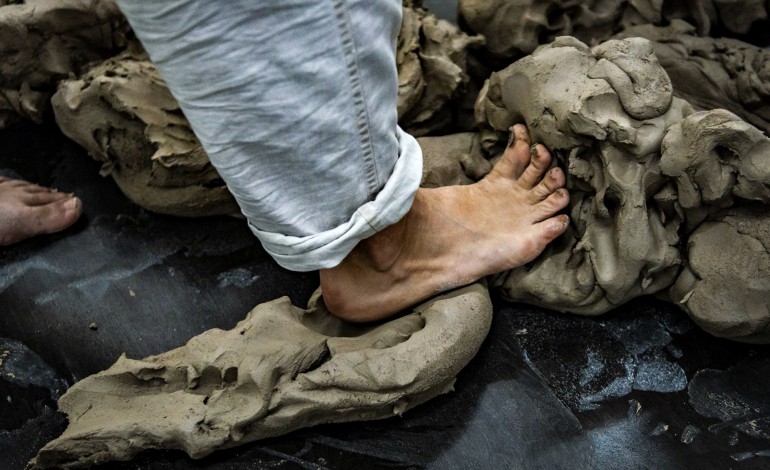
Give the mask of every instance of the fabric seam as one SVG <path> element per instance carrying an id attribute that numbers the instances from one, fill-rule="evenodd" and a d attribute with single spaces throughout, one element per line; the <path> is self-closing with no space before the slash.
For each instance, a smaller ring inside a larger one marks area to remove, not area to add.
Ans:
<path id="1" fill-rule="evenodd" d="M 363 159 L 366 166 L 365 171 L 367 183 L 369 187 L 369 193 L 370 201 L 380 190 L 378 173 L 375 162 L 370 129 L 370 122 L 359 74 L 359 68 L 355 43 L 353 39 L 351 22 L 345 6 L 345 0 L 333 0 L 333 6 L 335 10 L 335 14 L 340 31 L 341 43 L 345 57 L 346 64 L 355 111 L 360 145 Z"/>

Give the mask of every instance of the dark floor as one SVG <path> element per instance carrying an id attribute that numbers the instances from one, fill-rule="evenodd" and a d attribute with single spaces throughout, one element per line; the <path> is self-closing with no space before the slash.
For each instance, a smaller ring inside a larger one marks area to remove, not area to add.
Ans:
<path id="1" fill-rule="evenodd" d="M 459 377 L 455 390 L 399 417 L 382 421 L 321 426 L 218 453 L 197 462 L 178 452 L 147 452 L 132 462 L 105 466 L 118 469 L 405 468 L 629 468 L 770 469 L 770 347 L 743 345 L 715 339 L 698 330 L 679 309 L 652 299 L 640 299 L 600 319 L 567 316 L 527 306 L 498 303 L 492 331 L 479 353 Z M 50 126 L 21 125 L 0 133 L 0 168 L 9 168 L 34 181 L 75 192 L 85 201 L 85 218 L 64 234 L 34 239 L 0 251 L 0 469 L 20 469 L 46 441 L 61 432 L 67 420 L 55 411 L 55 399 L 72 383 L 113 363 L 122 352 L 134 358 L 165 351 L 212 327 L 230 328 L 258 303 L 286 294 L 302 306 L 318 283 L 315 275 L 284 272 L 261 250 L 242 221 L 226 218 L 187 220 L 148 214 L 129 203 L 110 180 L 98 177 L 98 165 Z"/>

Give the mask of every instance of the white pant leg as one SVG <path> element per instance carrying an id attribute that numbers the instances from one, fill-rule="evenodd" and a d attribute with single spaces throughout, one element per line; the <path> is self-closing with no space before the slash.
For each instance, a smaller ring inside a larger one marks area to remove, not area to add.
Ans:
<path id="1" fill-rule="evenodd" d="M 397 73 L 395 63 L 395 44 L 401 20 L 401 0 L 237 0 L 222 2 L 207 0 L 117 0 L 177 100 L 211 160 L 237 200 L 252 229 L 267 251 L 284 267 L 300 272 L 336 266 L 361 240 L 400 220 L 408 212 L 421 178 L 422 154 L 417 142 L 396 125 Z"/>

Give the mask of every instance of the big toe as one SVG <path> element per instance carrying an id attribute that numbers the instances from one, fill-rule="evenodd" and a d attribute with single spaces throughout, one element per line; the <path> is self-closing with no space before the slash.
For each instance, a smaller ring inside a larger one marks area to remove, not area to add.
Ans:
<path id="1" fill-rule="evenodd" d="M 15 213 L 15 222 L 10 226 L 3 227 L 2 233 L 0 233 L 0 245 L 9 245 L 37 235 L 55 233 L 67 228 L 76 222 L 82 213 L 82 202 L 75 196 L 63 200 L 59 200 L 43 205 L 27 206 Z"/>
<path id="2" fill-rule="evenodd" d="M 65 229 L 75 223 L 82 213 L 82 203 L 78 197 L 73 197 L 63 200 L 56 201 L 45 205 L 32 208 L 38 211 L 38 221 L 36 234 L 46 234 L 55 233 Z"/>

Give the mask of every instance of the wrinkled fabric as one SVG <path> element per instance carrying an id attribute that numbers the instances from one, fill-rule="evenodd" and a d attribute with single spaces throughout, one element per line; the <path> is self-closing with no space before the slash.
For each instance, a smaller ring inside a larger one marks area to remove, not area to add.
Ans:
<path id="1" fill-rule="evenodd" d="M 235 1 L 224 4 L 194 0 L 166 0 L 158 2 L 122 0 L 118 3 L 185 114 L 202 145 L 236 199 L 251 228 L 266 249 L 282 266 L 299 272 L 336 266 L 359 241 L 400 220 L 409 209 L 421 178 L 422 154 L 416 141 L 397 127 L 397 75 L 395 63 L 395 43 L 401 20 L 401 3 L 393 0 L 360 1 L 340 0 L 312 1 Z"/>

